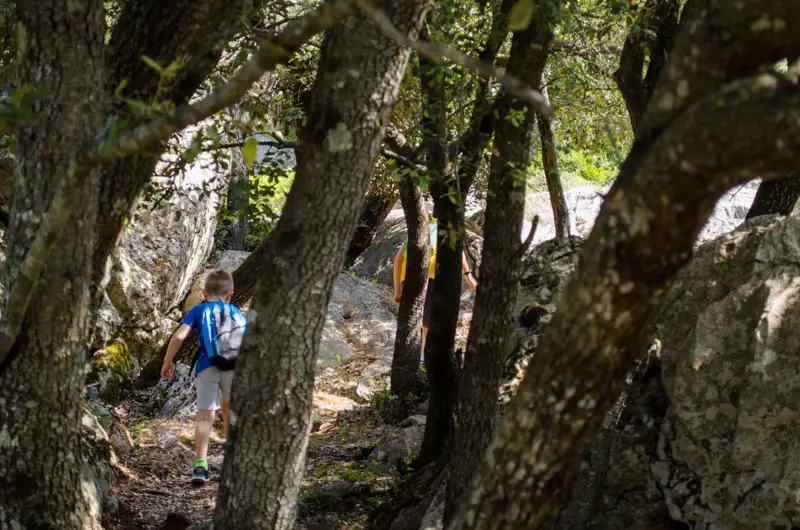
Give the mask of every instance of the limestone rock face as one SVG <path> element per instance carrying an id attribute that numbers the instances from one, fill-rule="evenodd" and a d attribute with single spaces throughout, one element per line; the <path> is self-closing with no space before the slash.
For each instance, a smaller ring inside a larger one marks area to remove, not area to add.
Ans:
<path id="1" fill-rule="evenodd" d="M 656 331 L 661 341 L 664 370 L 663 381 L 671 406 L 661 430 L 657 461 L 652 466 L 654 477 L 664 492 L 671 516 L 701 529 L 786 528 L 800 525 L 800 458 L 800 401 L 797 390 L 800 386 L 800 260 L 800 218 L 759 218 L 703 247 L 679 279 L 657 321 Z"/>

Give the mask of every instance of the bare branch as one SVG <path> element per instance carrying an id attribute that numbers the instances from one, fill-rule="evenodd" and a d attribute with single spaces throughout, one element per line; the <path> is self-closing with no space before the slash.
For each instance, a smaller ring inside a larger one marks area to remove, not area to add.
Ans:
<path id="1" fill-rule="evenodd" d="M 2 317 L 2 329 L 0 333 L 0 367 L 8 356 L 20 331 L 34 287 L 40 276 L 53 246 L 70 216 L 84 181 L 83 176 L 94 167 L 112 160 L 132 155 L 166 140 L 177 131 L 199 122 L 239 100 L 246 92 L 265 72 L 286 61 L 296 50 L 317 33 L 330 29 L 357 11 L 356 0 L 339 0 L 326 3 L 309 15 L 288 23 L 279 35 L 263 44 L 251 59 L 237 71 L 229 81 L 199 102 L 178 107 L 161 119 L 141 126 L 122 136 L 110 145 L 104 138 L 67 175 L 56 192 L 49 212 L 45 213 L 37 235 L 18 271 L 7 299 L 6 312 Z"/>
<path id="2" fill-rule="evenodd" d="M 551 107 L 545 103 L 544 99 L 538 91 L 533 89 L 514 77 L 504 73 L 490 64 L 482 62 L 467 55 L 460 51 L 435 43 L 410 39 L 400 33 L 394 26 L 386 14 L 370 5 L 363 0 L 357 0 L 362 9 L 371 15 L 379 28 L 386 36 L 403 46 L 410 48 L 420 54 L 434 59 L 445 58 L 459 65 L 472 70 L 487 78 L 493 77 L 497 79 L 511 95 L 529 106 L 534 110 L 546 116 L 552 116 L 553 112 Z"/>
<path id="3" fill-rule="evenodd" d="M 554 39 L 551 46 L 551 51 L 555 53 L 565 53 L 573 56 L 585 58 L 593 58 L 602 55 L 620 55 L 623 47 L 603 44 L 593 44 L 580 41 L 571 41 L 563 39 Z"/>

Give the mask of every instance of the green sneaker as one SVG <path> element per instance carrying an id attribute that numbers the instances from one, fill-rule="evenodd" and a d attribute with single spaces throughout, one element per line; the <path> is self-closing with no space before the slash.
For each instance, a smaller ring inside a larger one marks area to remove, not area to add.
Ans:
<path id="1" fill-rule="evenodd" d="M 197 460 L 195 463 L 192 474 L 192 483 L 197 484 L 202 484 L 206 483 L 209 479 L 209 473 L 208 464 L 206 460 Z"/>

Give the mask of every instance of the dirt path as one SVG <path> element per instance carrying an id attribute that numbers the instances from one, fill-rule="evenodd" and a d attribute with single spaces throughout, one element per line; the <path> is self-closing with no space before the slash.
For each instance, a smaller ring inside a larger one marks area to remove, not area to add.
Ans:
<path id="1" fill-rule="evenodd" d="M 390 472 L 376 469 L 367 457 L 389 428 L 380 419 L 375 411 L 356 400 L 357 373 L 371 360 L 361 355 L 351 363 L 319 375 L 314 400 L 314 426 L 309 446 L 304 481 L 300 497 L 297 529 L 302 530 L 337 530 L 365 528 L 368 512 L 382 500 L 395 480 Z M 193 422 L 153 419 L 146 407 L 147 392 L 130 397 L 116 408 L 134 439 L 134 448 L 120 459 L 126 475 L 112 491 L 117 500 L 117 514 L 107 517 L 106 526 L 109 530 L 163 530 L 184 529 L 212 518 L 215 505 L 224 448 L 220 421 L 212 436 L 209 454 L 211 480 L 200 487 L 190 485 L 191 469 L 194 462 Z"/>

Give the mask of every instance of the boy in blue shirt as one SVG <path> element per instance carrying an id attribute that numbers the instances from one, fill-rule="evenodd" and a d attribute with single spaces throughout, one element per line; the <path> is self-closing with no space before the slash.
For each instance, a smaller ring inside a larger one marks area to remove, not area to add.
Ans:
<path id="1" fill-rule="evenodd" d="M 229 303 L 234 289 L 233 279 L 230 273 L 218 269 L 210 272 L 206 277 L 203 290 L 204 302 L 191 309 L 182 320 L 180 326 L 170 340 L 161 371 L 161 378 L 171 379 L 173 375 L 173 360 L 185 339 L 193 332 L 198 334 L 198 353 L 195 372 L 195 384 L 197 392 L 197 413 L 195 431 L 195 445 L 196 459 L 191 480 L 195 483 L 204 483 L 208 481 L 209 472 L 207 458 L 208 446 L 216 410 L 221 410 L 224 427 L 224 437 L 228 439 L 230 407 L 230 397 L 235 361 L 246 326 L 246 319 L 239 309 Z"/>

